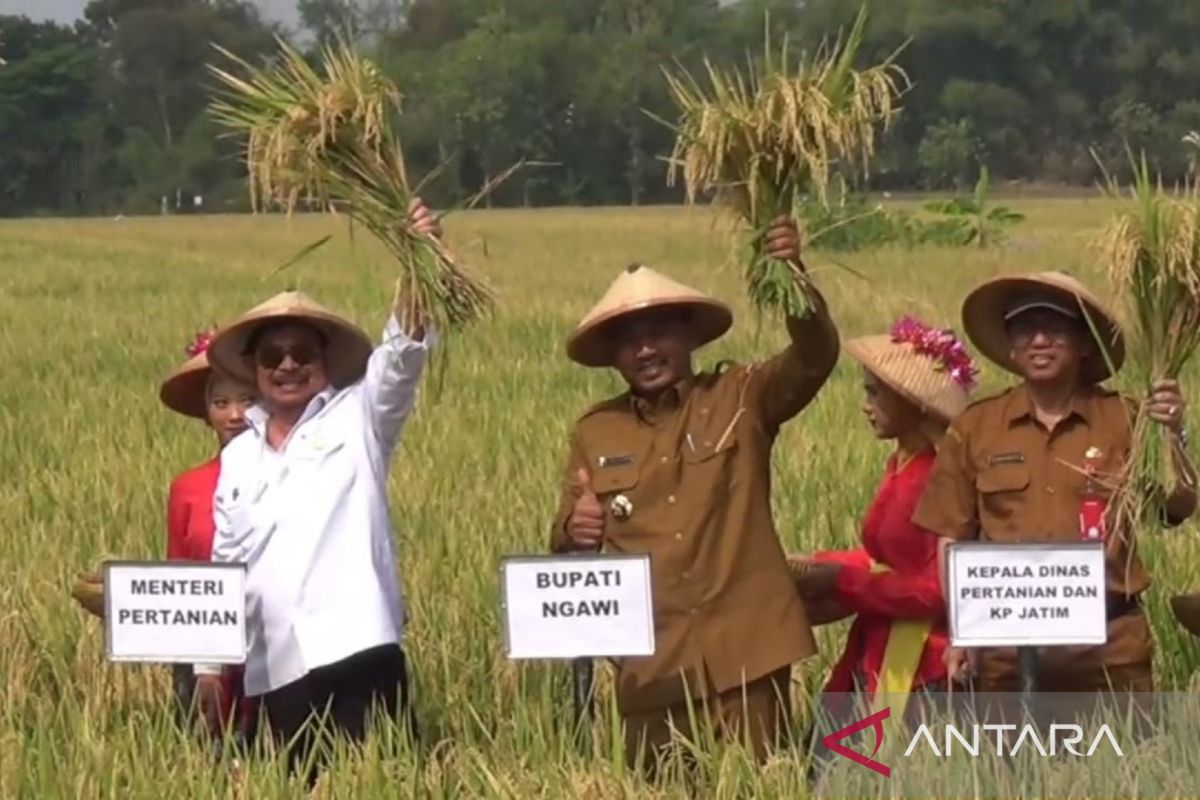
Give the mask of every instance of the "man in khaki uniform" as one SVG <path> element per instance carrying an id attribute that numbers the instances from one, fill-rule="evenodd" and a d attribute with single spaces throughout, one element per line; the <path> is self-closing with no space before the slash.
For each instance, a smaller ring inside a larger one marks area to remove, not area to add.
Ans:
<path id="1" fill-rule="evenodd" d="M 623 659 L 618 668 L 617 701 L 626 723 L 627 756 L 634 761 L 643 746 L 654 751 L 670 742 L 672 725 L 688 736 L 688 697 L 720 735 L 748 738 L 758 756 L 763 756 L 777 735 L 788 706 L 790 665 L 816 652 L 803 604 L 794 588 L 773 523 L 770 506 L 770 451 L 780 426 L 809 404 L 834 367 L 838 353 L 838 335 L 819 296 L 812 316 L 786 321 L 793 342 L 778 355 L 759 363 L 697 374 L 692 370 L 692 350 L 721 336 L 733 322 L 729 307 L 644 267 L 636 266 L 621 274 L 570 337 L 567 350 L 572 360 L 589 367 L 616 367 L 629 385 L 629 392 L 594 406 L 579 419 L 572 434 L 560 506 L 553 525 L 552 547 L 556 552 L 605 548 L 610 552 L 650 554 L 657 652 L 651 657 Z M 781 218 L 767 235 L 771 255 L 799 264 L 799 245 L 794 223 Z"/>
<path id="2" fill-rule="evenodd" d="M 1137 405 L 1098 384 L 1124 361 L 1123 335 L 1115 316 L 1081 284 L 1060 272 L 990 280 L 968 295 L 963 308 L 964 327 L 977 349 L 996 364 L 1024 378 L 1021 385 L 972 405 L 951 425 L 913 520 L 920 526 L 953 540 L 984 539 L 1000 542 L 1081 540 L 1081 502 L 1085 496 L 1109 494 L 1103 483 L 1119 475 L 1131 451 L 1131 420 Z M 1117 690 L 1142 692 L 1152 690 L 1152 639 L 1140 599 L 1150 580 L 1136 552 L 1133 531 L 1106 531 L 1108 601 L 1108 642 L 1098 646 L 1045 648 L 1040 654 L 1038 686 L 1040 691 Z M 1174 381 L 1160 381 L 1148 401 L 1148 415 L 1163 426 L 1175 456 L 1176 486 L 1161 512 L 1169 524 L 1180 524 L 1196 507 L 1195 476 L 1185 453 L 1184 401 Z M 1016 691 L 1018 684 L 1015 649 L 988 649 L 975 653 L 979 691 Z M 1100 480 L 1088 480 L 1083 469 L 1090 462 Z"/>

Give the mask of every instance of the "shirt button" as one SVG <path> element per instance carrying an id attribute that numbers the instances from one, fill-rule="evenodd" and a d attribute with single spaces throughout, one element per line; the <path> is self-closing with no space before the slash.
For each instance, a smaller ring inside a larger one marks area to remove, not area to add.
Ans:
<path id="1" fill-rule="evenodd" d="M 669 459 L 666 455 L 660 457 L 660 463 L 667 463 Z"/>
<path id="2" fill-rule="evenodd" d="M 676 541 L 682 541 L 683 537 L 683 533 L 678 532 L 674 534 L 674 537 Z"/>
<path id="3" fill-rule="evenodd" d="M 711 441 L 706 440 L 704 443 L 704 447 L 708 448 L 712 447 L 712 445 Z"/>
<path id="4" fill-rule="evenodd" d="M 1046 489 L 1046 493 L 1052 496 L 1055 492 L 1054 488 L 1051 486 L 1047 486 Z"/>
<path id="5" fill-rule="evenodd" d="M 682 574 L 682 578 L 686 580 L 690 580 L 692 574 L 688 571 L 684 571 Z"/>
<path id="6" fill-rule="evenodd" d="M 668 504 L 672 504 L 672 505 L 676 503 L 676 498 L 674 495 L 670 495 L 667 499 Z"/>
<path id="7" fill-rule="evenodd" d="M 698 609 L 694 607 L 690 609 L 690 615 L 694 615 L 698 613 Z"/>

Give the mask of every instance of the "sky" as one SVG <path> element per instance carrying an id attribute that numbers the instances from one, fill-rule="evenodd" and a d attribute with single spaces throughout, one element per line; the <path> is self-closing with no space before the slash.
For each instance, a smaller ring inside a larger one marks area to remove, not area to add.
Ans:
<path id="1" fill-rule="evenodd" d="M 0 0 L 0 15 L 24 15 L 39 20 L 47 19 L 62 23 L 70 23 L 80 18 L 88 0 Z M 264 18 L 273 21 L 280 21 L 294 28 L 298 25 L 298 15 L 296 9 L 296 0 L 253 0 L 260 10 Z"/>

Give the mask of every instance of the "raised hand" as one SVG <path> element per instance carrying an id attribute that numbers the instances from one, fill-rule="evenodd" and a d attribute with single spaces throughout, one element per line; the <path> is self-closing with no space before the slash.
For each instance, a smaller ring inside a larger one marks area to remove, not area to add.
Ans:
<path id="1" fill-rule="evenodd" d="M 430 236 L 437 239 L 441 239 L 443 231 L 437 218 L 420 197 L 414 196 L 410 201 L 408 212 L 408 220 L 414 232 L 421 235 Z"/>
<path id="2" fill-rule="evenodd" d="M 768 255 L 778 260 L 799 263 L 800 257 L 800 235 L 795 221 L 792 217 L 785 215 L 780 215 L 773 220 L 764 238 L 764 248 Z"/>
<path id="3" fill-rule="evenodd" d="M 1161 380 L 1155 382 L 1151 388 L 1151 394 L 1146 402 L 1147 412 L 1151 419 L 1173 431 L 1178 432 L 1183 429 L 1185 416 L 1186 404 L 1178 383 L 1173 380 Z"/>
<path id="4" fill-rule="evenodd" d="M 603 543 L 605 524 L 605 513 L 597 495 L 592 488 L 590 476 L 586 468 L 580 468 L 577 473 L 574 487 L 575 501 L 573 509 L 567 523 L 567 533 L 575 548 L 583 550 L 599 550 Z"/>

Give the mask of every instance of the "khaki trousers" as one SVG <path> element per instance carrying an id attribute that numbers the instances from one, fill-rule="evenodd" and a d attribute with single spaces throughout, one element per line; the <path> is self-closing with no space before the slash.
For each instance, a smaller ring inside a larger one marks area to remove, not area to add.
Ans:
<path id="1" fill-rule="evenodd" d="M 1140 607 L 1108 621 L 1108 641 L 1102 645 L 1083 647 L 1047 647 L 1040 651 L 1037 692 L 1149 692 L 1153 691 L 1152 668 L 1153 644 L 1148 621 Z M 986 649 L 980 656 L 978 668 L 979 674 L 976 690 L 980 692 L 1016 692 L 1021 690 L 1015 648 Z"/>
<path id="2" fill-rule="evenodd" d="M 690 715 L 687 703 L 654 710 L 623 714 L 627 759 L 631 765 L 636 763 L 641 752 L 646 765 L 662 756 L 680 736 L 689 741 L 704 741 L 705 726 L 709 726 L 712 735 L 725 742 L 739 741 L 746 743 L 760 762 L 778 744 L 790 718 L 790 665 L 740 687 L 719 693 L 710 692 L 708 697 L 692 701 Z M 692 728 L 693 716 L 700 729 L 700 737 Z"/>

